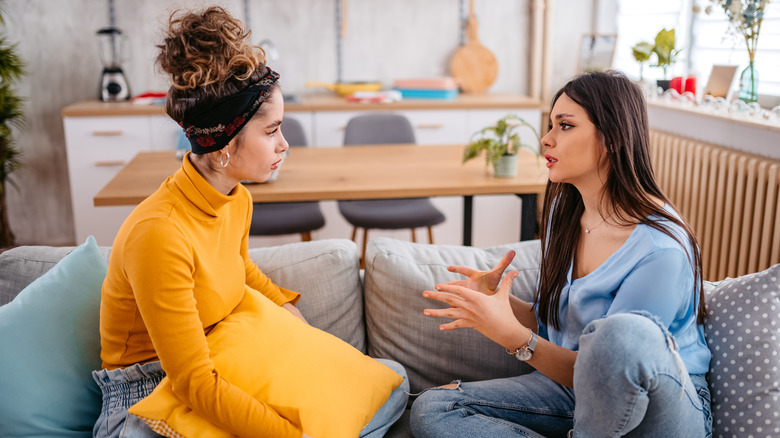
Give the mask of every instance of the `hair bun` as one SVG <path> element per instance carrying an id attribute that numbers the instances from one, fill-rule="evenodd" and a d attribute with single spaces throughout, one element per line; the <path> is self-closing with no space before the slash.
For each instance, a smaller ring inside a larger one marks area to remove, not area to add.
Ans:
<path id="1" fill-rule="evenodd" d="M 167 34 L 160 48 L 160 52 L 157 59 L 159 65 L 169 76 L 173 87 L 180 89 L 193 89 L 233 79 L 242 81 L 247 79 L 259 68 L 264 66 L 265 53 L 260 47 L 251 45 L 247 40 L 252 31 L 245 32 L 241 21 L 233 17 L 221 7 L 210 7 L 203 12 L 188 12 L 175 18 L 180 11 L 174 11 L 171 15 Z"/>

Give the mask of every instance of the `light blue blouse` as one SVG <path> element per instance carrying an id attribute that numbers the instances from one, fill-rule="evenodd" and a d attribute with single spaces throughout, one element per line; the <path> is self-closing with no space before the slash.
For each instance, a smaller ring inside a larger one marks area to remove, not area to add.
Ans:
<path id="1" fill-rule="evenodd" d="M 704 374 L 708 371 L 711 354 L 706 345 L 703 326 L 696 323 L 696 314 L 698 299 L 694 300 L 695 285 L 692 266 L 685 248 L 673 238 L 649 226 L 639 224 L 632 232 L 626 242 L 599 267 L 584 277 L 572 280 L 572 264 L 569 269 L 566 283 L 561 293 L 559 313 L 561 330 L 539 325 L 539 334 L 555 344 L 576 351 L 579 347 L 579 338 L 586 325 L 592 321 L 606 316 L 638 310 L 645 310 L 658 317 L 674 337 L 679 348 L 680 356 L 690 374 Z M 682 242 L 688 242 L 687 234 L 679 227 L 671 223 L 673 233 L 679 236 Z M 667 212 L 677 215 L 670 207 L 666 206 Z"/>

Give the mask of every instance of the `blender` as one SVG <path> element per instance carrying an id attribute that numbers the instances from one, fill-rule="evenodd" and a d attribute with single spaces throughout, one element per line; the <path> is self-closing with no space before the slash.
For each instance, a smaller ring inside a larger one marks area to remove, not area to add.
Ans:
<path id="1" fill-rule="evenodd" d="M 120 65 L 121 47 L 121 40 L 122 32 L 118 28 L 112 27 L 105 27 L 97 31 L 100 49 L 100 56 L 103 67 L 100 84 L 99 96 L 102 101 L 118 101 L 130 99 L 130 90 L 124 73 Z"/>

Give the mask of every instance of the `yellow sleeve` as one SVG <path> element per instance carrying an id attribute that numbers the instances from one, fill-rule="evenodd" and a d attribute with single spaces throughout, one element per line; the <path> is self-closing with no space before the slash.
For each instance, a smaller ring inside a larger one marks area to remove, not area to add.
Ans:
<path id="1" fill-rule="evenodd" d="M 193 275 L 193 247 L 174 225 L 163 219 L 140 222 L 123 248 L 124 268 L 131 284 L 140 313 L 158 356 L 177 396 L 192 409 L 213 423 L 238 436 L 301 437 L 302 432 L 271 408 L 221 377 L 210 357 L 204 329 L 196 305 Z"/>
<path id="2" fill-rule="evenodd" d="M 300 294 L 281 287 L 273 283 L 256 265 L 248 256 L 245 260 L 246 266 L 246 271 L 247 285 L 262 293 L 276 304 L 280 305 L 291 302 L 294 306 L 300 298 Z"/>
<path id="3" fill-rule="evenodd" d="M 296 304 L 300 297 L 299 293 L 283 288 L 273 283 L 259 268 L 251 259 L 248 250 L 248 241 L 249 229 L 251 222 L 252 209 L 250 207 L 246 228 L 241 246 L 242 255 L 246 269 L 246 284 L 256 290 L 263 294 L 276 304 L 281 306 L 286 303 Z"/>

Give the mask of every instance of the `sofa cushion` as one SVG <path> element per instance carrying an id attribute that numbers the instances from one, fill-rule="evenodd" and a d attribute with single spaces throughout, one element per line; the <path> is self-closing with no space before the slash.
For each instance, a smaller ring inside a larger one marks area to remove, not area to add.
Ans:
<path id="1" fill-rule="evenodd" d="M 305 324 L 258 292 L 249 288 L 233 313 L 218 323 L 207 337 L 211 356 L 220 375 L 252 396 L 267 403 L 273 410 L 309 435 L 324 438 L 356 437 L 386 400 L 392 391 L 403 382 L 403 378 L 385 365 L 366 356 L 353 347 L 334 336 Z M 167 376 L 150 395 L 130 408 L 130 412 L 142 418 L 157 432 L 170 437 L 184 436 L 233 437 L 233 433 L 222 430 L 182 403 L 173 391 Z M 241 431 L 232 431 L 242 436 Z"/>
<path id="2" fill-rule="evenodd" d="M 55 257 L 66 250 L 58 250 L 40 259 L 29 248 L 2 254 L 5 267 L 0 277 L 10 281 L 9 272 L 23 279 L 18 285 L 29 279 L 28 269 L 34 274 L 46 272 L 17 295 L 12 302 L 0 308 L 0 395 L 0 436 L 91 436 L 93 426 L 100 412 L 101 395 L 91 376 L 91 371 L 100 367 L 98 331 L 100 292 L 108 264 L 91 235 L 85 243 L 68 254 L 50 270 L 51 256 Z"/>
<path id="3" fill-rule="evenodd" d="M 8 303 L 14 299 L 16 295 L 31 283 L 50 269 L 64 257 L 77 247 L 71 246 L 63 247 L 41 246 L 21 246 L 6 251 L 0 254 L 0 306 Z M 107 259 L 110 249 L 106 247 L 100 247 L 101 252 Z"/>
<path id="4" fill-rule="evenodd" d="M 709 291 L 705 289 L 709 317 L 705 325 L 705 335 L 712 354 L 709 377 L 712 394 L 713 436 L 780 436 L 780 417 L 778 413 L 780 405 L 780 263 L 764 271 L 722 281 Z"/>
<path id="5" fill-rule="evenodd" d="M 518 253 L 509 268 L 520 272 L 513 284 L 511 293 L 529 302 L 533 299 L 540 262 L 540 244 L 538 240 L 505 245 L 484 249 L 471 247 L 419 244 L 387 238 L 376 238 L 368 244 L 365 265 L 365 302 L 369 356 L 395 360 L 405 366 L 413 393 L 429 387 L 448 383 L 455 379 L 472 381 L 517 375 L 532 368 L 507 354 L 504 349 L 472 329 L 441 332 L 438 328 L 443 320 L 422 315 L 423 309 L 446 306 L 442 303 L 424 298 L 422 292 L 433 288 L 435 284 L 463 278 L 446 270 L 449 265 L 465 265 L 481 270 L 488 270 L 494 267 L 508 250 L 513 249 Z"/>
<path id="6" fill-rule="evenodd" d="M 359 256 L 354 242 L 344 239 L 332 239 L 307 242 L 293 243 L 274 247 L 250 249 L 250 255 L 263 272 L 277 284 L 302 294 L 297 306 L 311 325 L 334 335 L 347 342 L 362 352 L 366 353 L 363 317 L 364 313 L 359 270 Z"/>

